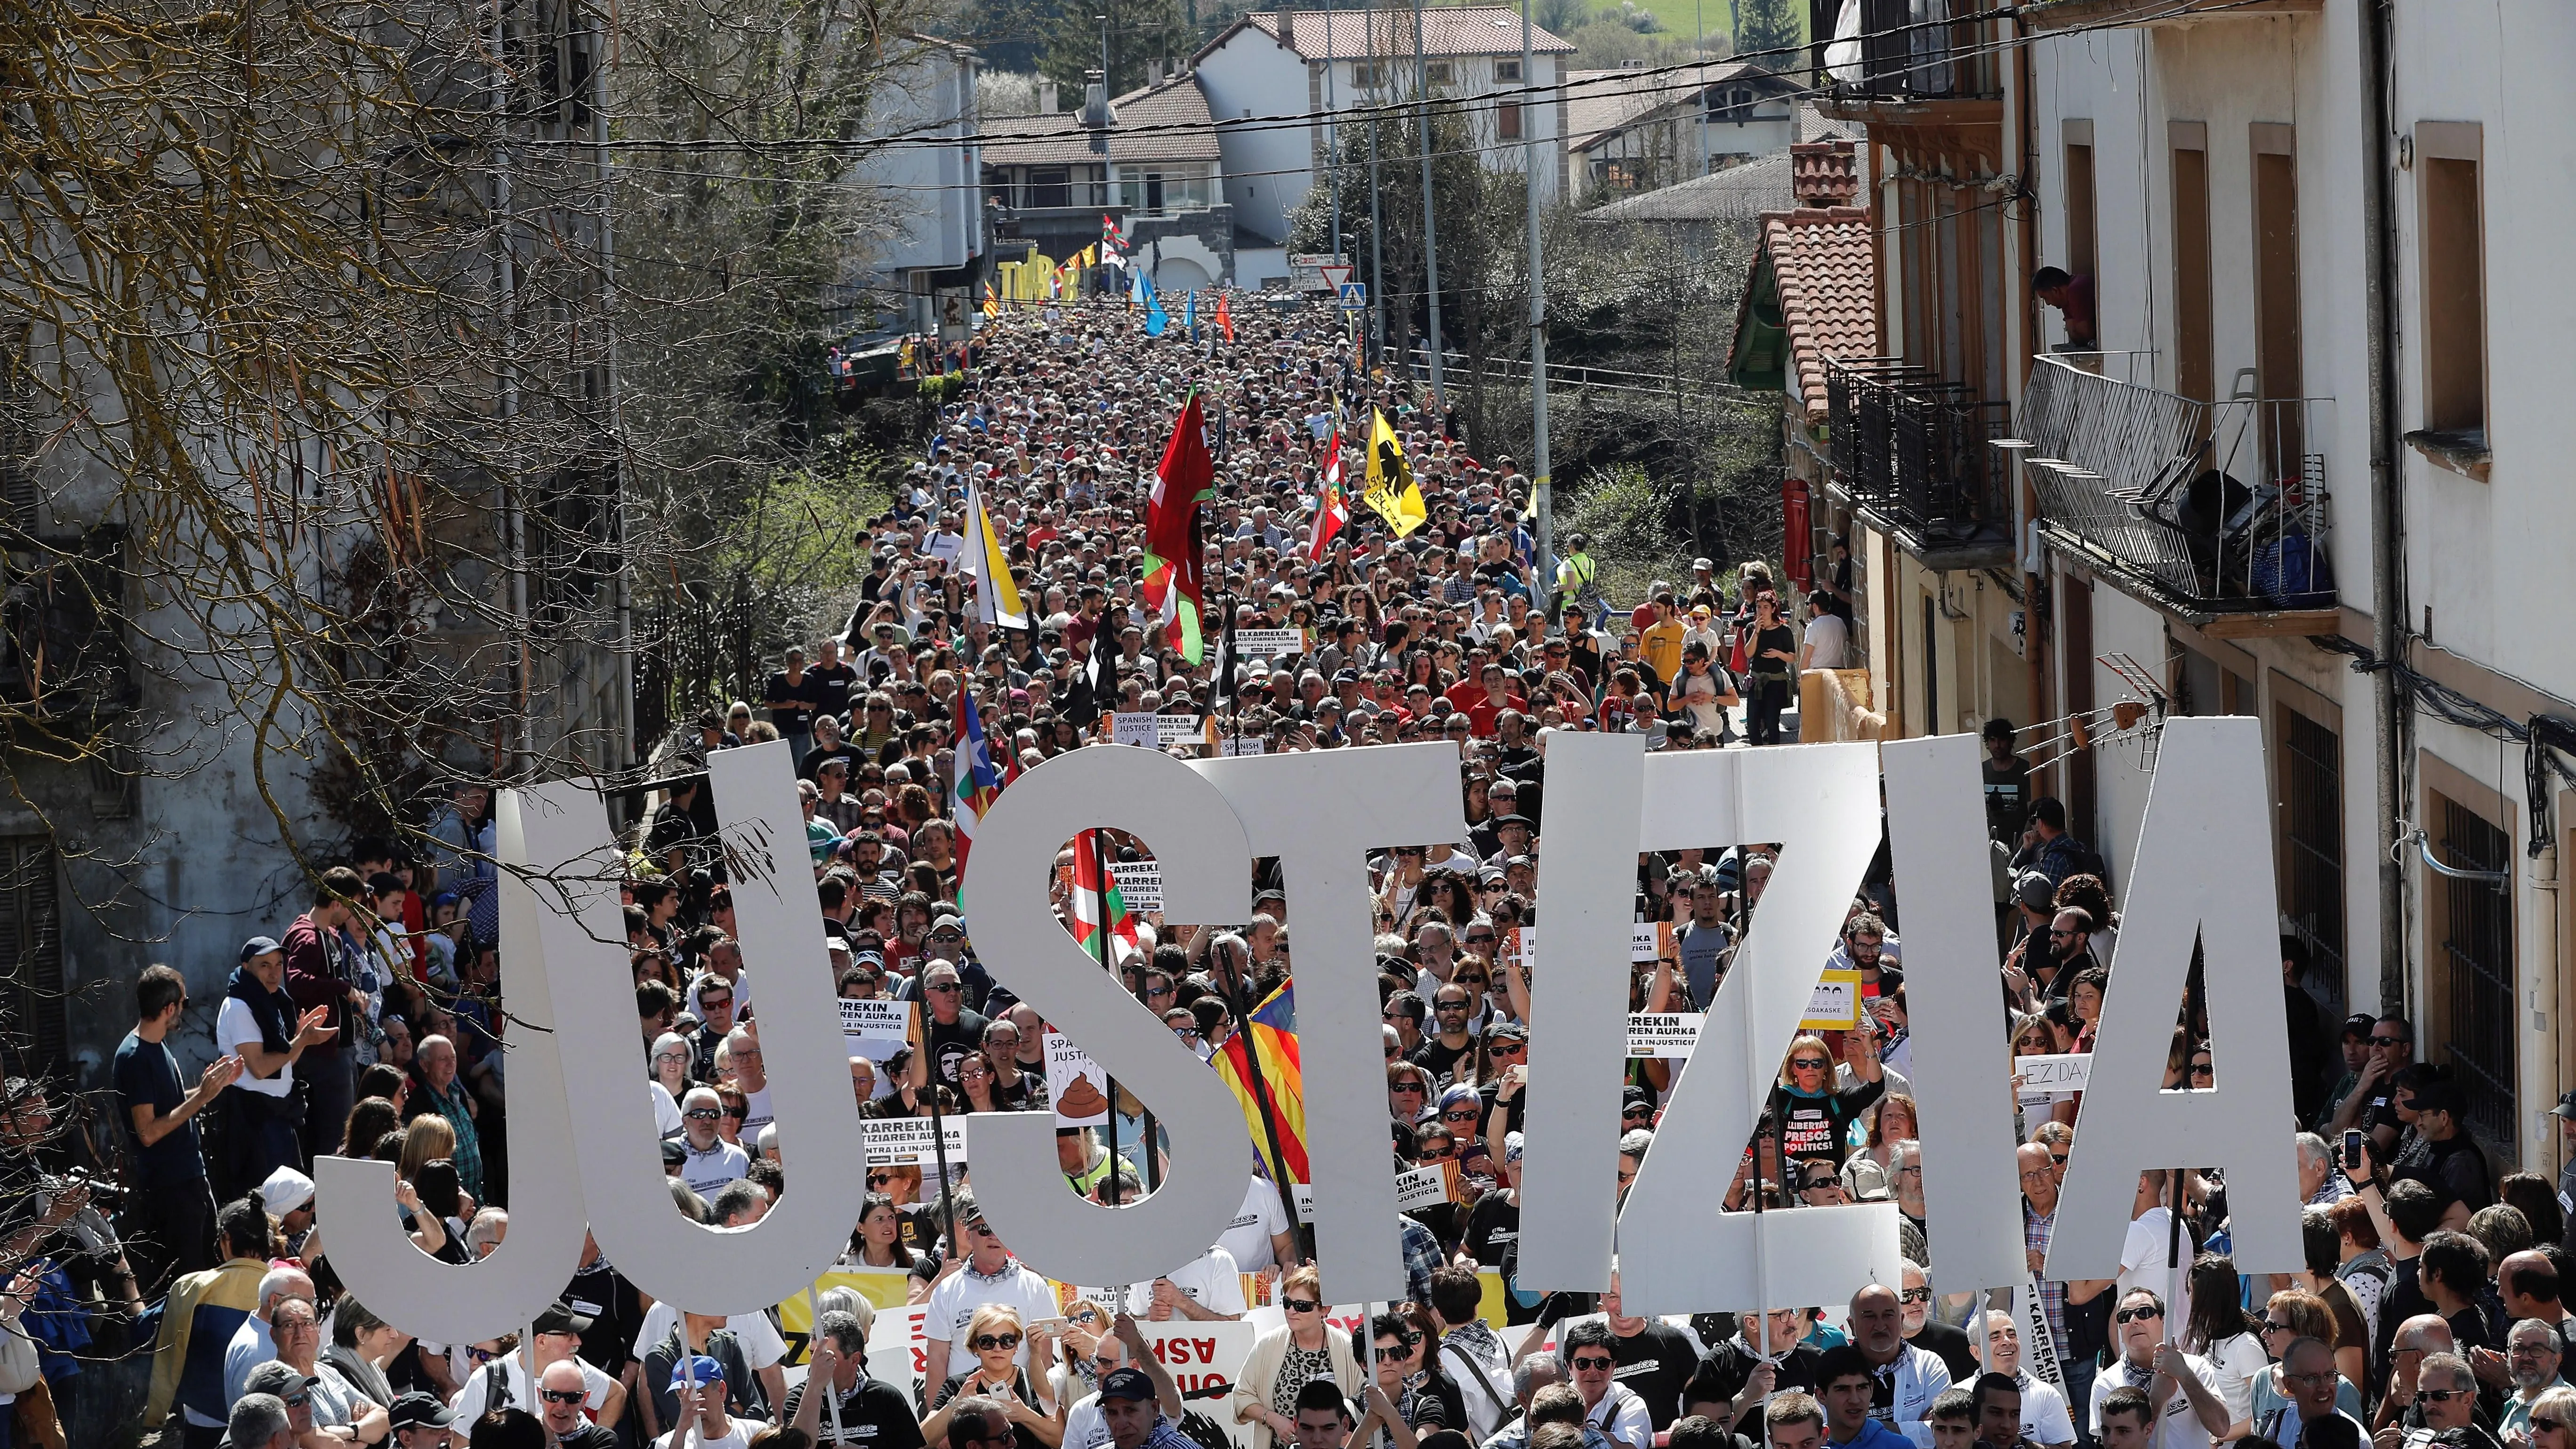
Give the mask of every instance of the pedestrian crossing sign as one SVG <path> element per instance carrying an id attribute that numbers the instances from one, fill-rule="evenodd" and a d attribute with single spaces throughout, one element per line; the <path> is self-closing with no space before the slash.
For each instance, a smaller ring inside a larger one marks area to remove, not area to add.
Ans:
<path id="1" fill-rule="evenodd" d="M 1355 282 L 1342 282 L 1338 289 L 1339 300 L 1342 310 L 1354 312 L 1363 310 L 1367 307 L 1366 284 Z"/>

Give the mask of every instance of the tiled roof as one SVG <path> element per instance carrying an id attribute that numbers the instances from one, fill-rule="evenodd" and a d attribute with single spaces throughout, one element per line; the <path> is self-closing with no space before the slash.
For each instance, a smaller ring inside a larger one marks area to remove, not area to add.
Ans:
<path id="1" fill-rule="evenodd" d="M 1799 142 L 1790 148 L 1792 189 L 1801 207 L 1850 205 L 1857 197 L 1860 185 L 1855 145 L 1850 141 Z"/>
<path id="2" fill-rule="evenodd" d="M 1116 120 L 1109 132 L 1113 162 L 1122 165 L 1152 161 L 1215 162 L 1220 156 L 1212 115 L 1194 74 L 1186 73 L 1113 99 L 1112 107 Z M 994 118 L 988 127 L 990 133 L 1028 139 L 984 140 L 981 159 L 985 165 L 1056 165 L 1097 161 L 1078 109 L 1041 115 Z"/>
<path id="3" fill-rule="evenodd" d="M 1786 210 L 1799 204 L 1792 185 L 1793 166 L 1789 153 L 1765 155 L 1752 161 L 1597 207 L 1581 215 L 1586 222 L 1695 222 L 1750 221 L 1766 213 Z M 1797 117 L 1802 142 L 1857 134 L 1857 128 L 1825 119 L 1811 107 L 1801 106 Z"/>
<path id="4" fill-rule="evenodd" d="M 1361 59 L 1382 55 L 1410 57 L 1413 53 L 1414 11 L 1389 9 L 1374 11 L 1293 11 L 1293 49 L 1304 60 Z M 1522 21 L 1519 9 L 1496 6 L 1445 7 L 1426 7 L 1421 13 L 1424 55 L 1440 57 L 1517 56 L 1521 49 Z M 1576 47 L 1540 27 L 1531 27 L 1532 53 L 1572 53 Z M 1277 40 L 1279 18 L 1275 11 L 1246 13 L 1235 28 L 1249 26 Z M 1232 34 L 1231 29 L 1206 49 L 1222 45 Z"/>
<path id="5" fill-rule="evenodd" d="M 1718 62 L 1670 72 L 1642 72 L 1634 69 L 1570 70 L 1566 74 L 1567 131 L 1573 150 L 1584 151 L 1654 111 L 1667 108 L 1688 111 L 1698 86 L 1722 82 L 1754 67 L 1744 62 Z"/>
<path id="6" fill-rule="evenodd" d="M 1874 242 L 1868 209 L 1859 206 L 1793 209 L 1764 215 L 1763 251 L 1767 255 L 1803 405 L 1812 424 L 1826 419 L 1825 361 L 1832 358 L 1867 358 L 1880 353 L 1875 308 Z"/>

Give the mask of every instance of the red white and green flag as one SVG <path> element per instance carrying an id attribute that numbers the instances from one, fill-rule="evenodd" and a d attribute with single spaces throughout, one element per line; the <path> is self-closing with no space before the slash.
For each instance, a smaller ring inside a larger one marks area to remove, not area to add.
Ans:
<path id="1" fill-rule="evenodd" d="M 1130 948 L 1140 948 L 1136 919 L 1128 910 L 1114 877 L 1104 880 L 1099 866 L 1106 853 L 1106 842 L 1097 840 L 1095 831 L 1078 832 L 1073 841 L 1073 878 L 1071 895 L 1072 935 L 1087 949 L 1097 950 L 1092 941 L 1104 917 L 1110 922 L 1114 936 Z"/>
<path id="2" fill-rule="evenodd" d="M 1342 445 L 1341 434 L 1336 430 L 1330 440 L 1326 461 L 1321 476 L 1320 489 L 1309 549 L 1309 560 L 1322 560 L 1332 541 L 1349 522 L 1349 506 L 1343 483 Z"/>
<path id="3" fill-rule="evenodd" d="M 1206 447 L 1204 414 L 1194 390 L 1187 400 L 1157 470 L 1148 506 L 1143 583 L 1145 600 L 1156 609 L 1168 642 L 1194 666 L 1202 662 L 1204 653 L 1200 619 L 1204 604 L 1202 521 L 1203 505 L 1213 489 L 1215 467 Z"/>

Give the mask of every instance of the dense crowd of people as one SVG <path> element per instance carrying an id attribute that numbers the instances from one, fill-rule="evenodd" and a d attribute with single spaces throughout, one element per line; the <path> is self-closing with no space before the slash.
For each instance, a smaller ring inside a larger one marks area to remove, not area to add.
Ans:
<path id="1" fill-rule="evenodd" d="M 755 1223 L 794 1178 L 773 1131 L 756 990 L 773 964 L 743 957 L 701 765 L 708 752 L 776 738 L 792 745 L 838 994 L 911 1003 L 912 1037 L 850 1056 L 852 1089 L 868 1118 L 1051 1108 L 1044 1023 L 976 953 L 959 893 L 959 723 L 972 710 L 1001 777 L 1111 737 L 1113 713 L 1165 713 L 1271 752 L 1446 739 L 1458 747 L 1468 838 L 1372 851 L 1391 1150 L 1399 1167 L 1440 1169 L 1447 1198 L 1393 1222 L 1410 1280 L 1403 1302 L 1338 1308 L 1325 1302 L 1293 1195 L 1255 1169 L 1227 1234 L 1148 1285 L 1056 1285 L 1019 1263 L 979 1211 L 969 1164 L 872 1164 L 843 1266 L 899 1276 L 892 1297 L 833 1287 L 794 1337 L 773 1313 L 721 1318 L 646 1299 L 596 1246 L 525 1340 L 428 1344 L 341 1289 L 309 1174 L 322 1154 L 394 1163 L 401 1219 L 420 1252 L 471 1265 L 507 1236 L 509 1102 L 490 790 L 465 783 L 413 839 L 358 843 L 290 923 L 246 941 L 211 1013 L 168 966 L 143 971 L 114 1069 L 123 1194 L 109 1206 L 60 1174 L 42 1084 L 8 1084 L 0 1162 L 22 1179 L 0 1373 L 9 1442 L 62 1443 L 96 1363 L 150 1354 L 149 1427 L 184 1448 L 862 1444 L 870 1449 L 1281 1449 L 1821 1449 L 2359 1449 L 2576 1449 L 2566 1183 L 2497 1172 L 2467 1128 L 2471 1085 L 2424 1061 L 2402 1016 L 2321 1023 L 2298 939 L 2281 942 L 2308 1261 L 2298 1274 L 2238 1274 L 2224 1180 L 2183 1166 L 2142 1176 L 2117 1277 L 2052 1282 L 2042 1268 L 2078 1126 L 2082 1093 L 2016 1088 L 2028 1281 L 2002 1294 L 1942 1282 L 1921 1199 L 1923 1104 L 1911 1092 L 1900 882 L 1879 853 L 1828 963 L 1857 974 L 1861 1007 L 1845 1027 L 1797 1037 L 1751 1144 L 1657 1139 L 1679 1062 L 1629 1062 L 1618 1188 L 1657 1150 L 1738 1156 L 1730 1211 L 1892 1202 L 1907 1269 L 1845 1302 L 1652 1319 L 1522 1278 L 1517 1245 L 1530 994 L 1514 931 L 1536 925 L 1550 735 L 1561 730 L 1643 731 L 1666 749 L 1778 743 L 1798 674 L 1848 663 L 1854 586 L 1844 546 L 1793 567 L 1694 560 L 1621 612 L 1580 534 L 1542 568 L 1530 482 L 1509 457 L 1480 455 L 1401 381 L 1360 375 L 1330 313 L 1243 305 L 1231 331 L 1147 342 L 1120 308 L 1014 308 L 968 346 L 968 386 L 857 542 L 867 575 L 848 624 L 706 713 L 660 762 L 673 783 L 630 837 L 625 902 L 643 1074 L 678 1210 L 716 1226 Z M 2020 763 L 2010 722 L 1993 722 L 1984 782 L 1996 877 L 1998 1049 L 2020 1059 L 2090 1051 L 2121 920 L 2108 868 Z M 1111 913 L 1069 846 L 1053 889 L 1144 1008 L 1204 1058 L 1293 977 L 1284 875 L 1259 867 L 1250 922 L 1195 924 Z M 1667 955 L 1632 967 L 1633 1012 L 1704 1010 L 1763 896 L 1777 848 L 1714 840 L 1638 859 L 1638 919 L 1673 923 Z M 1219 478 L 1201 524 L 1211 598 L 1204 658 L 1193 664 L 1142 597 L 1143 523 L 1157 457 L 1194 390 Z M 1111 1205 L 1151 1190 L 1161 1166 L 1151 1107 L 1113 1084 L 1101 1127 L 1058 1127 L 1066 1190 Z M 1346 523 L 1326 482 L 1336 438 L 1365 438 L 1376 410 L 1399 432 L 1425 516 L 1400 536 L 1347 485 Z M 1153 1348 L 1156 1323 L 1250 1318 L 1261 1330 L 1219 1399 L 1188 1397 Z M 961 568 L 969 487 L 991 515 L 1027 618 L 1004 628 Z M 2216 1070 L 2196 992 L 2176 1021 L 2166 1088 L 2206 1089 Z M 875 1356 L 921 1311 L 918 1375 Z M 1143 860 L 1144 842 L 1101 832 L 1108 863 Z"/>

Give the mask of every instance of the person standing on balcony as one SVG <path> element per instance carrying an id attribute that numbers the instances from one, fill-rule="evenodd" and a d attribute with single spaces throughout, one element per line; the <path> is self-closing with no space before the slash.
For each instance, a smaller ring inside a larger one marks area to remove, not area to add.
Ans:
<path id="1" fill-rule="evenodd" d="M 2032 278 L 2033 291 L 2041 302 L 2063 313 L 2067 341 L 2062 351 L 2098 351 L 2094 279 L 2090 274 L 2072 275 L 2057 266 L 2039 268 Z"/>

